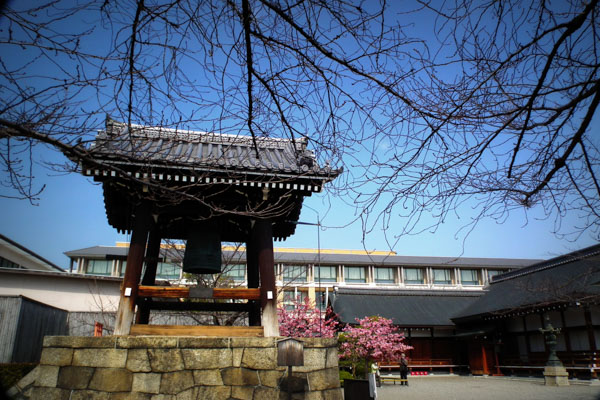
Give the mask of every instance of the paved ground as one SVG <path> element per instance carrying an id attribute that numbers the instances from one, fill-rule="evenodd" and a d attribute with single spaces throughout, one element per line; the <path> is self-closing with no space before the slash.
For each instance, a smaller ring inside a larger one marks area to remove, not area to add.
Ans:
<path id="1" fill-rule="evenodd" d="M 385 383 L 378 390 L 378 400 L 500 400 L 600 400 L 600 384 L 591 385 L 587 384 L 572 384 L 567 387 L 556 387 L 544 386 L 543 379 L 518 379 L 503 377 L 429 376 L 427 377 L 415 377 L 409 378 L 409 386 L 400 386 L 399 384 Z"/>

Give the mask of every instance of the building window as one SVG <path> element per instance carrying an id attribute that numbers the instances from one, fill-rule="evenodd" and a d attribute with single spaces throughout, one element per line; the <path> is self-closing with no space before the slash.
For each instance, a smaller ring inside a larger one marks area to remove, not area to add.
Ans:
<path id="1" fill-rule="evenodd" d="M 306 282 L 307 278 L 307 270 L 306 266 L 302 265 L 283 265 L 283 280 L 286 282 Z"/>
<path id="2" fill-rule="evenodd" d="M 21 269 L 22 267 L 20 265 L 13 262 L 9 260 L 2 257 L 0 257 L 0 268 L 6 268 Z"/>
<path id="3" fill-rule="evenodd" d="M 163 262 L 159 262 L 157 266 L 157 270 L 156 277 L 159 279 L 179 279 L 181 272 L 181 267 L 176 264 Z"/>
<path id="4" fill-rule="evenodd" d="M 320 309 L 321 311 L 325 311 L 327 307 L 326 300 L 326 295 L 324 291 L 321 292 L 317 291 L 315 293 L 315 299 L 316 307 Z"/>
<path id="5" fill-rule="evenodd" d="M 496 270 L 488 269 L 487 272 L 488 281 L 491 282 L 493 277 L 501 274 L 506 271 L 498 270 Z"/>
<path id="6" fill-rule="evenodd" d="M 461 268 L 461 281 L 462 285 L 479 285 L 478 271 L 474 269 L 468 269 L 462 270 Z"/>
<path id="7" fill-rule="evenodd" d="M 394 272 L 395 268 L 390 268 L 376 267 L 375 270 L 375 282 L 378 283 L 394 283 Z"/>
<path id="8" fill-rule="evenodd" d="M 423 269 L 419 268 L 404 268 L 404 280 L 405 284 L 424 284 L 424 280 Z"/>
<path id="9" fill-rule="evenodd" d="M 242 264 L 237 264 L 233 265 L 230 265 L 226 267 L 224 273 L 222 274 L 226 277 L 238 282 L 243 281 L 245 281 L 246 267 L 246 265 Z"/>
<path id="10" fill-rule="evenodd" d="M 316 283 L 318 281 L 323 282 L 337 282 L 337 275 L 336 270 L 338 269 L 334 266 L 315 266 L 315 270 L 314 279 Z"/>
<path id="11" fill-rule="evenodd" d="M 120 276 L 124 276 L 126 269 L 127 262 L 128 261 L 125 260 L 121 261 L 121 265 Z"/>
<path id="12" fill-rule="evenodd" d="M 352 283 L 365 283 L 366 279 L 365 268 L 363 267 L 344 267 L 344 272 L 345 282 Z"/>
<path id="13" fill-rule="evenodd" d="M 452 284 L 451 275 L 451 270 L 449 269 L 433 269 L 433 283 L 436 284 Z"/>
<path id="14" fill-rule="evenodd" d="M 89 259 L 87 267 L 87 274 L 94 275 L 111 276 L 112 260 L 105 260 Z"/>
<path id="15" fill-rule="evenodd" d="M 295 309 L 295 305 L 300 303 L 304 303 L 307 296 L 306 292 L 290 290 L 285 290 L 283 293 L 283 304 L 285 309 L 289 311 Z"/>

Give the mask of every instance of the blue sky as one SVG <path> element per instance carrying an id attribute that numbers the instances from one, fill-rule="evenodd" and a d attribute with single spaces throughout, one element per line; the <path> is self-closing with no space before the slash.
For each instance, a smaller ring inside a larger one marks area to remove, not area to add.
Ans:
<path id="1" fill-rule="evenodd" d="M 450 213 L 443 224 L 433 231 L 429 228 L 418 234 L 397 237 L 407 221 L 395 211 L 385 232 L 376 224 L 363 239 L 363 230 L 351 197 L 338 198 L 326 191 L 306 199 L 301 218 L 304 222 L 315 223 L 319 217 L 323 226 L 320 236 L 322 248 L 383 250 L 392 249 L 401 255 L 527 258 L 547 258 L 595 244 L 595 240 L 588 234 L 566 239 L 553 234 L 557 221 L 544 219 L 540 208 L 515 209 L 500 223 L 490 220 L 483 220 L 467 235 L 463 227 L 469 224 L 478 209 L 471 203 L 464 204 L 458 214 Z M 7 188 L 0 186 L 0 233 L 21 244 L 64 268 L 68 268 L 68 259 L 62 252 L 97 245 L 113 245 L 117 241 L 127 241 L 128 237 L 117 233 L 107 222 L 104 209 L 102 188 L 89 179 L 77 174 L 61 174 L 50 171 L 36 163 L 34 170 L 37 186 L 47 185 L 34 206 L 28 201 L 1 197 L 10 194 Z M 317 248 L 317 227 L 300 225 L 296 234 L 284 242 L 276 242 L 275 246 Z M 580 222 L 581 216 L 573 212 L 561 217 L 562 232 L 568 232 Z M 43 148 L 40 153 L 46 161 L 66 162 L 63 158 Z M 86 110 L 101 110 L 97 103 L 110 102 L 109 96 L 86 104 Z M 417 21 L 413 27 L 420 31 L 430 28 L 430 22 Z M 420 221 L 425 226 L 432 221 L 427 215 Z M 5 57 L 8 61 L 22 60 L 22 57 Z M 355 153 L 355 157 L 368 157 L 367 153 Z M 367 148 L 375 143 L 360 143 Z M 94 97 L 85 91 L 82 96 Z M 360 171 L 354 170 L 354 175 L 359 177 Z M 47 65 L 36 66 L 45 70 Z M 600 124 L 596 121 L 595 130 Z"/>

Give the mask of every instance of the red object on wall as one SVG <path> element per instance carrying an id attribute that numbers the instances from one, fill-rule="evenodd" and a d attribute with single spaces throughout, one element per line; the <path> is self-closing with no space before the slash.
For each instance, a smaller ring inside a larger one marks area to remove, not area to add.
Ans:
<path id="1" fill-rule="evenodd" d="M 98 322 L 95 322 L 94 331 L 94 337 L 100 337 L 102 336 L 103 328 L 103 324 Z"/>

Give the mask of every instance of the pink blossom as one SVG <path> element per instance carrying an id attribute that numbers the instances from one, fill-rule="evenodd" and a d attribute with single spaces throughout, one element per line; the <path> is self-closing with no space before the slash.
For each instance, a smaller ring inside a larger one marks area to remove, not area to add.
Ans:
<path id="1" fill-rule="evenodd" d="M 403 343 L 405 338 L 403 334 L 398 332 L 398 328 L 394 326 L 392 320 L 378 316 L 373 316 L 360 319 L 356 319 L 358 326 L 347 325 L 340 335 L 340 358 L 350 360 L 356 364 L 360 359 L 371 361 L 390 361 L 398 359 L 401 353 L 413 348 Z"/>
<path id="2" fill-rule="evenodd" d="M 330 308 L 325 312 L 320 313 L 307 297 L 304 302 L 294 301 L 294 309 L 289 311 L 282 307 L 278 308 L 278 316 L 280 335 L 290 337 L 335 337 L 338 322 L 331 316 L 333 314 Z"/>

